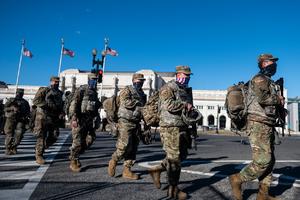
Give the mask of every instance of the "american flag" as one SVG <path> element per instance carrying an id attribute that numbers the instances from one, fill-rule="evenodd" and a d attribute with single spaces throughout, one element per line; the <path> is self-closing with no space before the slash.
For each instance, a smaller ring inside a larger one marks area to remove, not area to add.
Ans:
<path id="1" fill-rule="evenodd" d="M 118 55 L 117 51 L 112 49 L 109 47 L 108 46 L 105 53 L 112 56 L 118 56 Z"/>
<path id="2" fill-rule="evenodd" d="M 75 55 L 75 53 L 73 51 L 66 48 L 63 48 L 63 55 L 69 55 L 67 56 L 74 57 Z"/>
<path id="3" fill-rule="evenodd" d="M 26 48 L 24 48 L 23 53 L 23 55 L 28 57 L 32 58 L 33 56 L 32 52 L 30 51 Z"/>

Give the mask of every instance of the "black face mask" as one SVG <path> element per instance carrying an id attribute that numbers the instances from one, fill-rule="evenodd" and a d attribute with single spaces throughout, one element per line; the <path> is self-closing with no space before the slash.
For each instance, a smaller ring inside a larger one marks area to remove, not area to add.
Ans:
<path id="1" fill-rule="evenodd" d="M 134 82 L 133 85 L 134 86 L 136 90 L 141 90 L 143 86 L 143 82 Z"/>
<path id="2" fill-rule="evenodd" d="M 55 84 L 51 85 L 51 88 L 57 90 L 59 89 L 59 84 Z"/>
<path id="3" fill-rule="evenodd" d="M 277 64 L 276 63 L 272 63 L 274 64 L 271 64 L 264 68 L 261 68 L 259 73 L 263 74 L 269 77 L 273 76 L 276 72 L 277 68 Z"/>
<path id="4" fill-rule="evenodd" d="M 16 95 L 16 99 L 22 99 L 24 94 L 22 93 L 17 93 Z"/>

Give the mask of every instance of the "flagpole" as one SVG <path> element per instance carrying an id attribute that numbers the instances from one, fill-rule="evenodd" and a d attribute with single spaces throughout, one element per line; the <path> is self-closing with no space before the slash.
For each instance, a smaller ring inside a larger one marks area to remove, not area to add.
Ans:
<path id="1" fill-rule="evenodd" d="M 22 60 L 25 43 L 25 41 L 23 38 L 22 42 L 20 56 L 17 75 L 16 82 L 15 94 L 17 91 L 19 80 L 20 72 Z"/>
<path id="2" fill-rule="evenodd" d="M 65 39 L 61 38 L 61 48 L 60 57 L 58 71 L 58 76 L 60 76 L 62 61 L 63 52 L 64 46 L 64 40 Z"/>
<path id="3" fill-rule="evenodd" d="M 108 38 L 104 38 L 105 45 L 104 46 L 104 56 L 102 66 L 102 72 L 103 70 L 102 77 L 102 81 L 100 91 L 100 102 L 102 99 L 103 83 L 103 81 L 105 70 L 106 57 L 106 53 L 108 45 L 109 38 L 108 40 Z"/>

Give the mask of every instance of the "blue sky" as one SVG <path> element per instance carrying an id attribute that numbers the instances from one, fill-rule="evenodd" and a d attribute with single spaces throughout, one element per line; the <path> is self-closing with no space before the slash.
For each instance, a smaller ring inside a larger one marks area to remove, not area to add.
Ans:
<path id="1" fill-rule="evenodd" d="M 26 47 L 32 51 L 34 55 L 32 59 L 24 58 L 21 73 L 20 84 L 33 85 L 47 85 L 51 75 L 57 74 L 60 50 L 60 37 L 65 38 L 65 47 L 73 50 L 76 54 L 74 58 L 64 56 L 62 69 L 77 68 L 84 70 L 91 70 L 91 50 L 95 48 L 99 49 L 103 48 L 103 38 L 107 36 L 110 40 L 110 47 L 119 51 L 119 57 L 107 57 L 107 70 L 134 71 L 141 69 L 152 69 L 158 71 L 174 71 L 176 65 L 182 64 L 190 66 L 194 74 L 191 80 L 191 86 L 196 89 L 225 89 L 232 84 L 241 80 L 246 81 L 252 77 L 258 70 L 257 63 L 257 56 L 262 53 L 271 53 L 279 57 L 278 70 L 274 79 L 284 77 L 289 97 L 300 96 L 298 88 L 300 68 L 298 62 L 300 55 L 300 1 L 294 0 L 183 0 L 125 0 L 103 1 L 87 0 L 81 1 L 51 0 L 28 0 L 24 1 L 16 0 L 1 0 L 0 5 L 0 80 L 10 83 L 15 83 L 20 51 L 21 38 L 26 38 Z"/>

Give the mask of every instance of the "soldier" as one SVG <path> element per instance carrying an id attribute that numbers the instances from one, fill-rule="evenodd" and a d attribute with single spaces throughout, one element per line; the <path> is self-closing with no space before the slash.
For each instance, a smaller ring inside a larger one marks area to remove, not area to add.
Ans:
<path id="1" fill-rule="evenodd" d="M 190 79 L 191 71 L 190 67 L 186 66 L 176 66 L 176 81 L 173 80 L 164 85 L 160 90 L 159 96 L 160 102 L 160 134 L 164 149 L 166 153 L 166 157 L 160 165 L 152 168 L 149 172 L 157 188 L 161 188 L 160 177 L 162 171 L 167 171 L 168 182 L 169 186 L 168 191 L 168 197 L 171 198 L 186 199 L 188 194 L 178 189 L 178 185 L 181 171 L 181 161 L 187 158 L 188 150 L 191 145 L 191 138 L 188 132 L 188 125 L 184 121 L 182 114 L 183 114 L 183 110 L 190 111 L 193 109 L 192 94 L 192 89 L 188 85 Z"/>
<path id="2" fill-rule="evenodd" d="M 4 133 L 4 127 L 5 119 L 4 108 L 3 99 L 0 99 L 0 134 L 3 135 Z"/>
<path id="3" fill-rule="evenodd" d="M 242 200 L 242 191 L 241 189 L 242 183 L 253 180 L 258 178 L 259 182 L 259 189 L 257 197 L 257 200 L 266 200 L 275 199 L 269 195 L 269 188 L 272 181 L 272 171 L 275 163 L 274 148 L 274 134 L 277 115 L 277 110 L 278 106 L 284 105 L 284 98 L 278 94 L 277 88 L 274 82 L 271 78 L 276 72 L 278 58 L 273 57 L 271 54 L 261 54 L 258 58 L 258 65 L 260 69 L 259 73 L 253 77 L 249 84 L 248 99 L 249 103 L 247 121 L 247 130 L 252 151 L 252 162 L 245 167 L 238 173 L 230 176 L 229 178 L 233 193 L 234 200 Z"/>
<path id="4" fill-rule="evenodd" d="M 5 107 L 6 123 L 5 121 L 4 131 L 6 135 L 5 142 L 6 150 L 6 154 L 9 155 L 13 155 L 17 153 L 17 147 L 20 143 L 26 130 L 25 126 L 29 123 L 30 113 L 30 107 L 28 101 L 26 101 L 23 97 L 24 93 L 24 89 L 18 88 L 16 92 L 16 94 L 15 98 L 11 98 L 6 102 Z"/>
<path id="5" fill-rule="evenodd" d="M 36 107 L 37 105 L 34 126 L 34 132 L 37 138 L 35 150 L 36 163 L 40 164 L 44 164 L 45 162 L 43 155 L 45 149 L 55 143 L 59 135 L 59 125 L 61 120 L 64 116 L 63 107 L 63 102 L 62 98 L 63 92 L 59 90 L 59 77 L 51 77 L 50 82 L 50 87 L 43 87 L 39 88 L 33 100 L 33 103 Z"/>
<path id="6" fill-rule="evenodd" d="M 100 122 L 99 110 L 101 103 L 98 98 L 97 87 L 97 77 L 94 73 L 89 75 L 88 85 L 82 86 L 75 91 L 74 95 L 70 104 L 69 111 L 69 115 L 71 120 L 72 134 L 73 141 L 70 150 L 70 169 L 74 172 L 80 172 L 81 168 L 81 164 L 79 160 L 79 154 L 84 152 L 88 148 L 90 147 L 96 138 L 95 130 L 99 128 Z"/>
<path id="7" fill-rule="evenodd" d="M 144 75 L 139 73 L 134 73 L 132 79 L 133 85 L 127 86 L 121 91 L 119 96 L 120 100 L 120 106 L 118 112 L 118 126 L 119 132 L 117 141 L 116 146 L 116 151 L 112 154 L 112 158 L 109 162 L 108 171 L 109 176 L 114 177 L 115 173 L 116 166 L 118 161 L 124 159 L 124 166 L 122 176 L 123 178 L 135 180 L 139 179 L 139 176 L 131 171 L 131 167 L 134 165 L 136 157 L 137 149 L 139 142 L 138 136 L 140 129 L 140 122 L 142 118 L 141 109 L 146 103 L 146 96 L 142 89 L 143 84 L 145 80 Z"/>

